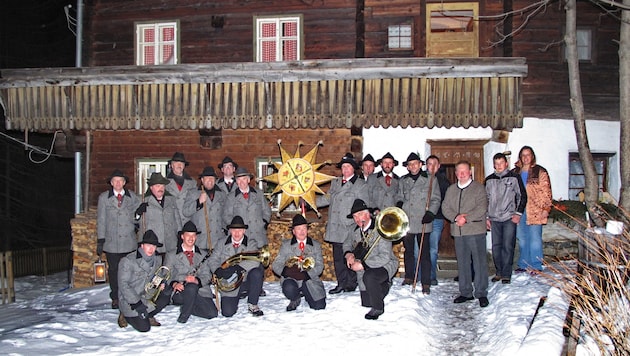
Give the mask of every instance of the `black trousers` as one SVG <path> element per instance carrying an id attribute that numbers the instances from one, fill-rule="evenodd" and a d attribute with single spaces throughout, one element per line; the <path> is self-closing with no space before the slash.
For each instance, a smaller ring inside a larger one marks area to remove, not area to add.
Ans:
<path id="1" fill-rule="evenodd" d="M 388 293 L 391 285 L 390 279 L 386 269 L 383 266 L 378 268 L 371 268 L 365 271 L 363 275 L 363 280 L 366 290 L 361 292 L 361 298 L 362 306 L 369 307 L 379 310 L 384 310 L 384 299 Z"/>
<path id="2" fill-rule="evenodd" d="M 159 295 L 155 305 L 155 309 L 148 314 L 148 318 L 145 319 L 141 318 L 140 316 L 132 317 L 125 317 L 129 325 L 131 325 L 135 329 L 141 332 L 148 332 L 151 328 L 149 318 L 153 318 L 157 314 L 163 310 L 170 302 L 171 297 L 170 296 L 172 290 L 170 287 L 166 287 Z"/>
<path id="3" fill-rule="evenodd" d="M 132 251 L 124 253 L 113 253 L 105 252 L 107 260 L 108 270 L 108 276 L 110 288 L 110 300 L 118 300 L 118 268 L 120 260 Z"/>
<path id="4" fill-rule="evenodd" d="M 245 279 L 239 289 L 237 296 L 233 297 L 221 297 L 221 314 L 226 317 L 231 317 L 237 312 L 239 300 L 240 299 L 239 295 L 243 293 L 247 294 L 248 303 L 251 304 L 257 305 L 258 303 L 264 280 L 264 267 L 261 265 L 247 272 Z"/>
<path id="5" fill-rule="evenodd" d="M 420 280 L 422 285 L 430 285 L 431 281 L 430 239 L 430 233 L 425 233 L 424 239 L 421 238 L 423 234 L 415 234 L 411 233 L 406 235 L 403 239 L 404 253 L 405 279 L 409 279 L 413 280 L 416 276 L 416 268 L 420 267 Z M 419 267 L 415 265 L 417 261 L 414 255 L 414 243 L 418 246 L 421 251 Z M 420 244 L 422 239 L 422 247 Z"/>
<path id="6" fill-rule="evenodd" d="M 305 282 L 303 282 L 301 287 L 299 287 L 297 281 L 293 279 L 287 278 L 282 283 L 282 292 L 288 299 L 292 301 L 301 298 L 301 294 L 303 294 L 305 299 L 309 305 L 310 308 L 317 310 L 324 309 L 326 305 L 326 301 L 325 297 L 315 301 L 309 291 L 307 287 Z"/>
<path id="7" fill-rule="evenodd" d="M 356 273 L 347 267 L 346 260 L 344 256 L 343 243 L 332 243 L 333 261 L 338 286 L 348 289 L 356 289 L 357 285 L 357 277 Z"/>
<path id="8" fill-rule="evenodd" d="M 203 297 L 198 294 L 199 288 L 199 284 L 189 283 L 185 285 L 184 291 L 179 292 L 175 292 L 172 297 L 172 301 L 174 305 L 181 305 L 180 310 L 180 318 L 187 320 L 192 315 L 207 319 L 215 318 L 218 314 L 218 312 L 212 298 L 207 297 Z"/>

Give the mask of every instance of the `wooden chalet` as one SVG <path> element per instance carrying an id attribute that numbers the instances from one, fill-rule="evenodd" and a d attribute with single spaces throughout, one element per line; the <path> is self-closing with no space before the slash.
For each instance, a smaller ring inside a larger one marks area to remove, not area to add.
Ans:
<path id="1" fill-rule="evenodd" d="M 132 176 L 128 188 L 140 191 L 149 165 L 165 163 L 175 151 L 183 152 L 191 163 L 187 170 L 194 177 L 207 165 L 215 166 L 226 154 L 260 176 L 263 163 L 278 156 L 277 139 L 291 151 L 301 140 L 307 147 L 323 140 L 319 156 L 334 163 L 348 150 L 362 156 L 362 127 L 489 127 L 500 132 L 522 127 L 523 117 L 570 118 L 567 67 L 562 46 L 564 15 L 561 1 L 550 1 L 530 18 L 524 10 L 502 20 L 497 15 L 528 7 L 533 2 L 524 0 L 451 1 L 447 0 L 368 0 L 162 1 L 86 0 L 84 67 L 0 70 L 0 103 L 6 112 L 6 129 L 47 132 L 62 130 L 66 135 L 65 148 L 86 152 L 86 208 L 96 205 L 97 195 L 107 187 L 102 181 L 116 167 Z M 578 7 L 582 84 L 588 118 L 618 120 L 618 59 L 616 43 L 620 27 L 616 17 L 584 0 Z M 449 150 L 466 145 L 449 142 Z M 336 175 L 336 170 L 329 166 L 323 172 Z M 498 34 L 514 32 L 513 36 L 503 38 Z M 483 168 L 483 154 L 475 156 Z"/>

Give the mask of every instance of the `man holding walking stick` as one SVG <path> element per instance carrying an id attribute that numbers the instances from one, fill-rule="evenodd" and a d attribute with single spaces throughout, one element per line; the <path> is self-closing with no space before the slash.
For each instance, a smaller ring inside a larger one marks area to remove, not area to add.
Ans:
<path id="1" fill-rule="evenodd" d="M 414 257 L 414 244 L 419 245 L 420 277 L 423 294 L 430 294 L 431 274 L 431 266 L 429 240 L 429 235 L 432 230 L 432 222 L 441 204 L 441 197 L 439 187 L 436 180 L 429 177 L 425 172 L 421 171 L 422 161 L 417 153 L 411 153 L 403 164 L 408 169 L 409 173 L 401 178 L 399 185 L 397 206 L 403 209 L 409 218 L 409 232 L 403 239 L 405 275 L 403 285 L 415 285 L 417 278 L 417 262 Z"/>

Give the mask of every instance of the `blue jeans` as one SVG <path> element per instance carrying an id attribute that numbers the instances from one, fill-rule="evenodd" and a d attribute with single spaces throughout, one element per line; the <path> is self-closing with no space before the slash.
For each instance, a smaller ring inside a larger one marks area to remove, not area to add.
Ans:
<path id="1" fill-rule="evenodd" d="M 515 245 L 516 237 L 516 226 L 511 219 L 503 222 L 497 221 L 491 221 L 492 251 L 493 259 L 496 270 L 496 275 L 506 279 L 510 279 L 512 274 L 512 269 Z"/>
<path id="2" fill-rule="evenodd" d="M 517 237 L 519 245 L 520 256 L 518 262 L 518 267 L 523 269 L 530 268 L 537 270 L 542 270 L 543 253 L 542 242 L 542 225 L 527 225 L 526 223 L 527 217 L 524 212 L 517 227 Z"/>
<path id="3" fill-rule="evenodd" d="M 431 280 L 437 280 L 437 271 L 438 249 L 439 243 L 443 229 L 444 225 L 444 219 L 435 219 L 432 223 L 432 231 L 430 234 L 430 247 L 431 269 Z"/>
<path id="4" fill-rule="evenodd" d="M 432 223 L 432 231 L 429 236 L 430 255 L 431 265 L 431 280 L 437 280 L 437 269 L 438 251 L 439 243 L 443 229 L 444 225 L 444 219 L 435 219 Z M 416 261 L 418 255 L 419 249 L 418 245 L 415 245 L 414 252 L 414 257 Z M 421 267 L 419 267 L 419 275 L 421 271 Z"/>

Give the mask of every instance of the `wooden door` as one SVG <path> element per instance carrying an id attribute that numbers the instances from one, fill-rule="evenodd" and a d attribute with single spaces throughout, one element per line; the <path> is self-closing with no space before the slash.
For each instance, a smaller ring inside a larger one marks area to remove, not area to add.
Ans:
<path id="1" fill-rule="evenodd" d="M 470 161 L 473 172 L 473 179 L 480 182 L 484 182 L 484 163 L 483 146 L 489 141 L 485 140 L 465 141 L 438 141 L 428 140 L 427 143 L 431 145 L 431 154 L 439 157 L 442 168 L 444 169 L 449 182 L 454 183 L 457 181 L 455 175 L 455 164 L 462 160 Z M 443 230 L 438 249 L 438 255 L 441 257 L 455 257 L 455 253 L 454 242 L 450 235 L 450 224 L 446 222 Z"/>

